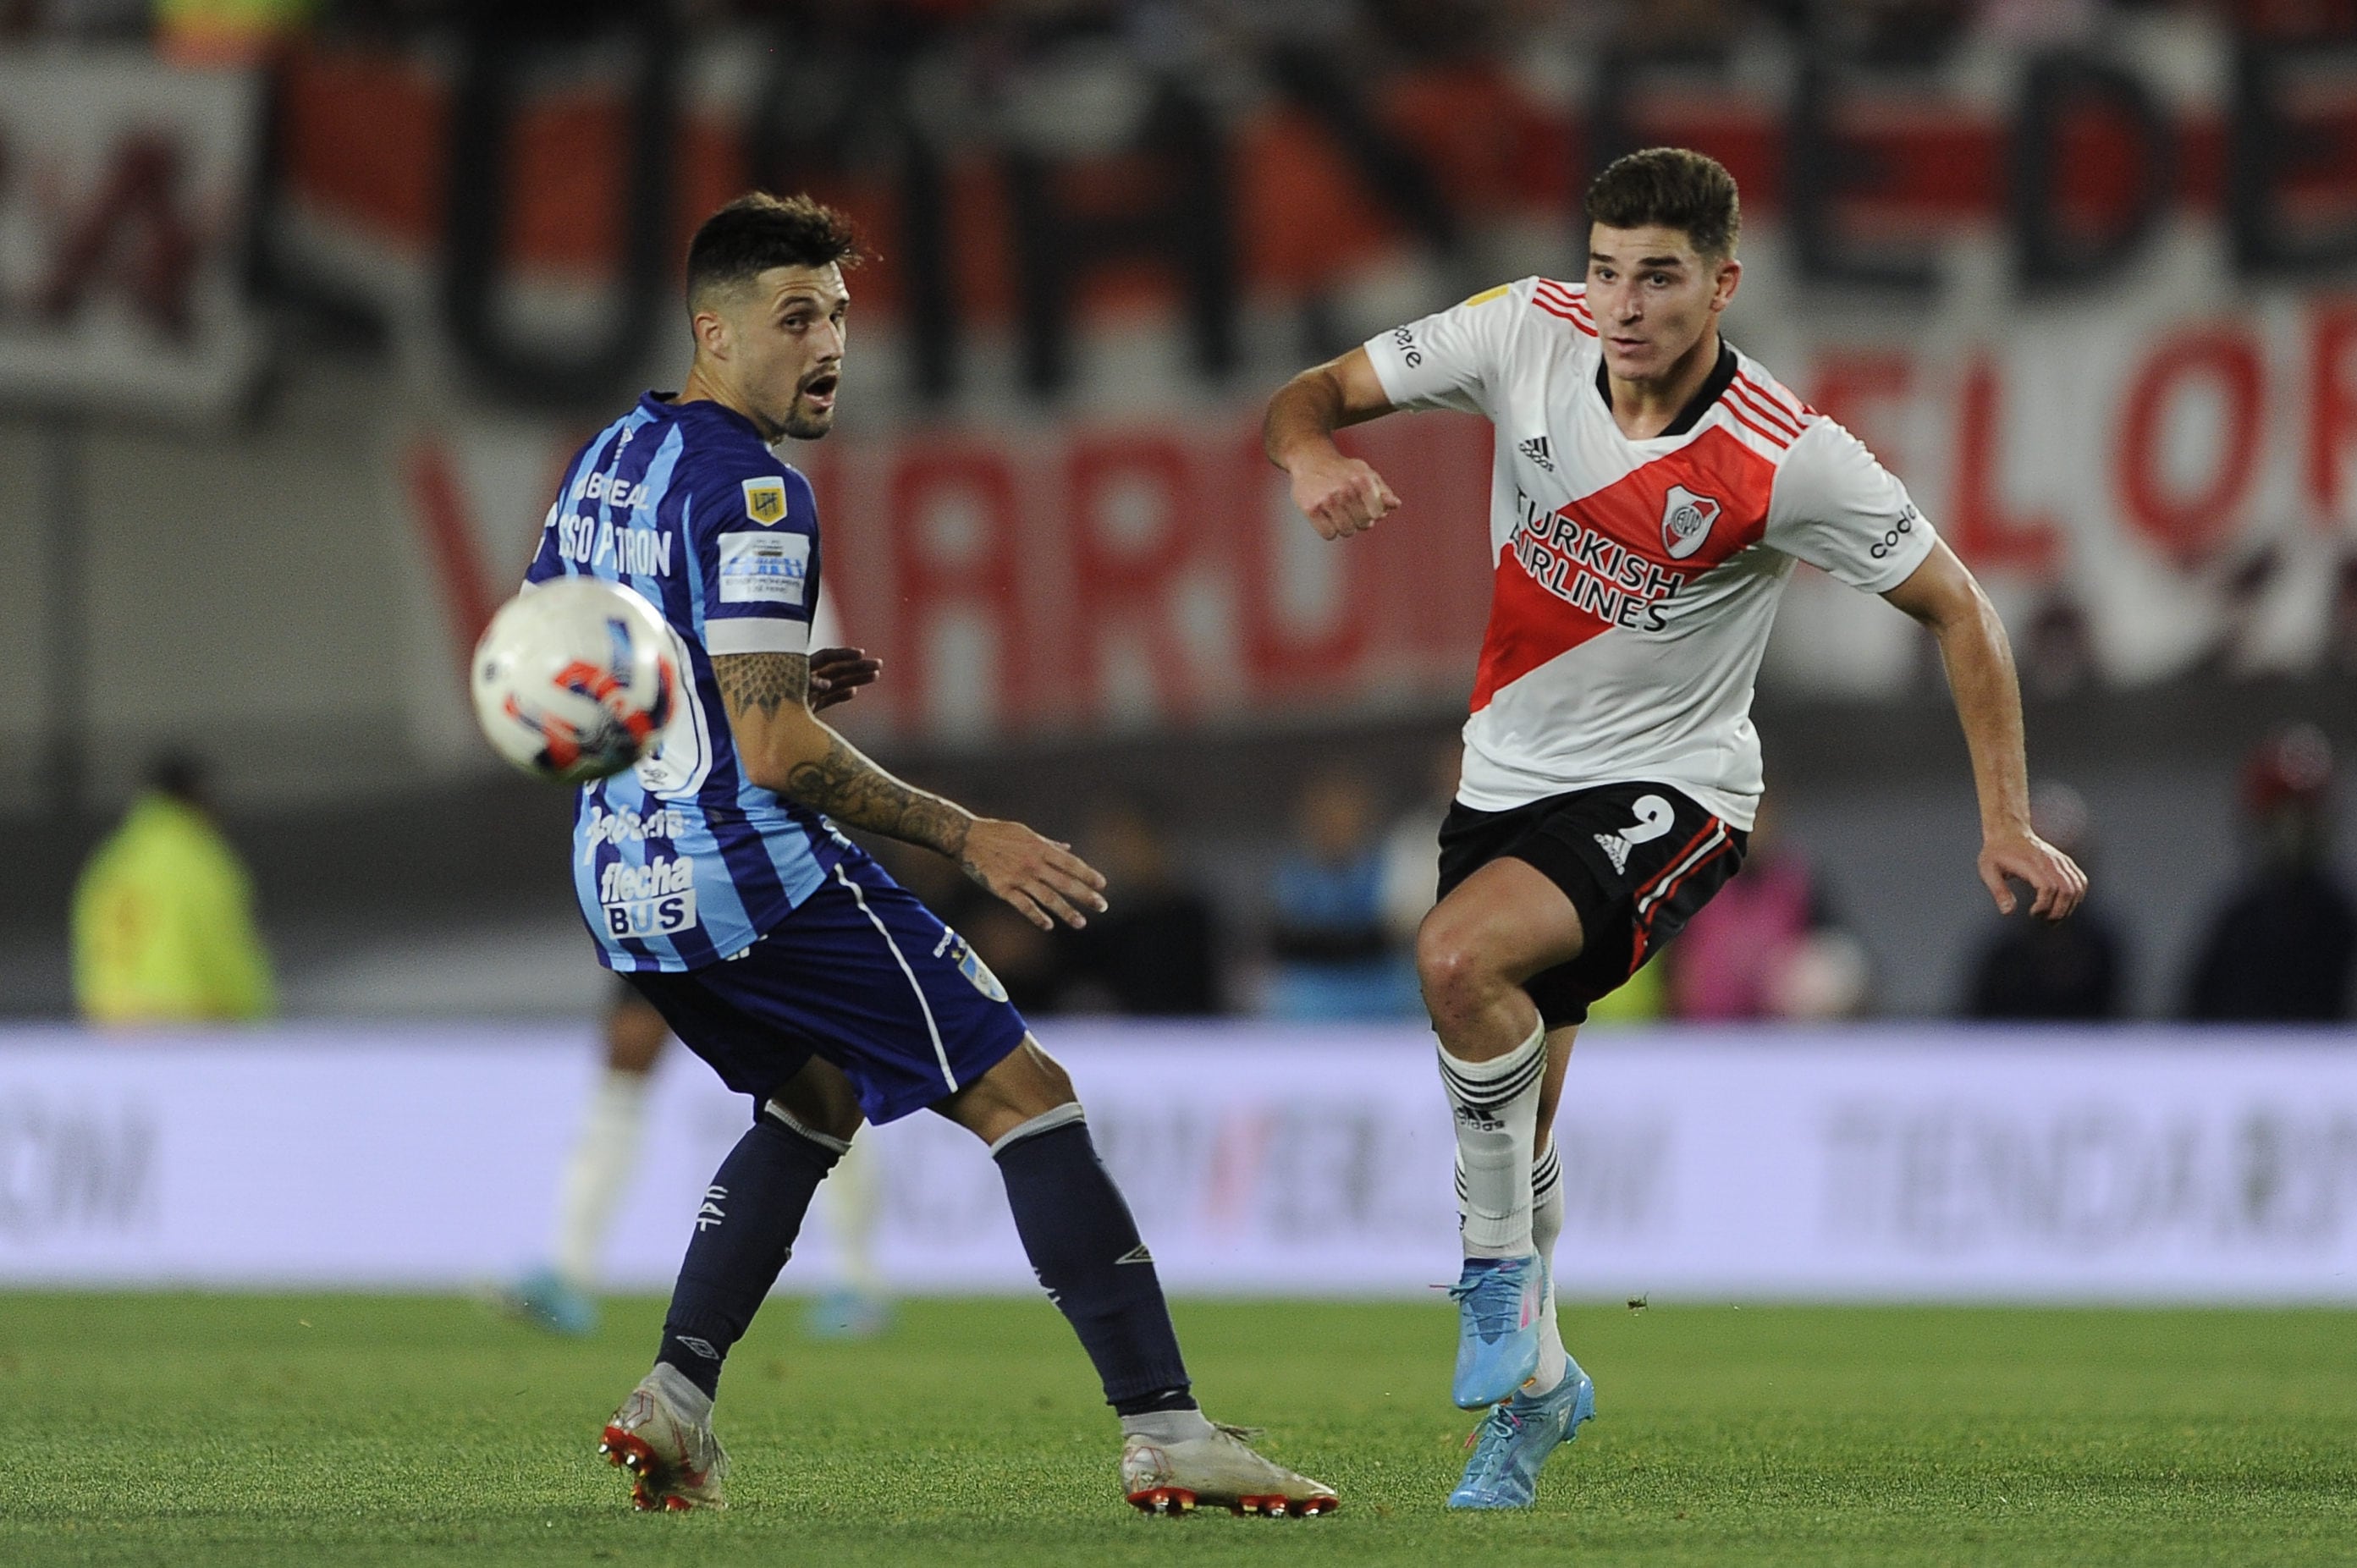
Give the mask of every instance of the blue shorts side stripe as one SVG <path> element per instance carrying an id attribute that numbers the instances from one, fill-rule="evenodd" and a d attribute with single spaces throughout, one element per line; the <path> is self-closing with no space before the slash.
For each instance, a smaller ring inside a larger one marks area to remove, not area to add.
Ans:
<path id="1" fill-rule="evenodd" d="M 860 910 L 885 941 L 908 981 L 925 1022 L 929 1038 L 948 1091 L 955 1092 L 960 1087 L 948 1058 L 933 1011 L 907 958 L 887 927 L 869 906 L 859 886 L 845 874 L 840 862 L 834 868 L 834 879 L 851 894 Z"/>

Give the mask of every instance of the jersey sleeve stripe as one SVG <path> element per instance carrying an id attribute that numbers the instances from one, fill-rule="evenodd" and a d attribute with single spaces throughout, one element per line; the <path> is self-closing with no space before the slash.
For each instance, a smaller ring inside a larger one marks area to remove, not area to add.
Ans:
<path id="1" fill-rule="evenodd" d="M 1598 337 L 1598 331 L 1590 322 L 1577 315 L 1552 305 L 1544 299 L 1534 297 L 1533 304 L 1540 310 L 1573 325 L 1576 328 L 1590 337 Z"/>
<path id="2" fill-rule="evenodd" d="M 810 625 L 804 621 L 761 616 L 707 618 L 704 628 L 704 643 L 709 655 L 770 653 L 801 654 L 809 650 Z"/>
<path id="3" fill-rule="evenodd" d="M 1794 426 L 1796 435 L 1806 422 L 1807 414 L 1805 405 L 1798 405 L 1796 399 L 1789 403 L 1771 390 L 1738 373 L 1735 384 L 1783 416 L 1784 420 Z"/>
<path id="4" fill-rule="evenodd" d="M 1592 314 L 1583 296 L 1568 293 L 1558 288 L 1553 289 L 1542 287 L 1534 292 L 1534 302 L 1552 306 L 1585 317 Z"/>
<path id="5" fill-rule="evenodd" d="M 1789 439 L 1797 438 L 1802 428 L 1800 420 L 1779 405 L 1770 403 L 1738 377 L 1728 388 L 1730 401 L 1739 403 L 1754 415 L 1778 428 Z"/>
<path id="6" fill-rule="evenodd" d="M 1724 401 L 1723 405 L 1731 417 L 1781 450 L 1791 446 L 1792 438 L 1780 430 L 1768 427 L 1745 413 L 1743 406 L 1732 398 Z"/>

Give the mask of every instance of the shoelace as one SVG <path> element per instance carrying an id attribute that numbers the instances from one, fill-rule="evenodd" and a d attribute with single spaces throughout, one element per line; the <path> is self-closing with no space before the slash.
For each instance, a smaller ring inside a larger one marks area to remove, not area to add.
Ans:
<path id="1" fill-rule="evenodd" d="M 1506 1462 L 1512 1439 L 1519 1434 L 1523 1423 L 1504 1405 L 1494 1406 L 1487 1418 L 1468 1434 L 1464 1445 L 1468 1450 L 1481 1445 L 1473 1461 L 1480 1469 L 1468 1475 L 1465 1480 L 1485 1486 L 1494 1484 Z"/>
<path id="2" fill-rule="evenodd" d="M 1519 1327 L 1523 1291 L 1522 1280 L 1502 1268 L 1481 1270 L 1470 1282 L 1461 1280 L 1448 1289 L 1451 1300 L 1460 1304 L 1471 1302 L 1476 1333 L 1486 1340 L 1499 1337 Z"/>

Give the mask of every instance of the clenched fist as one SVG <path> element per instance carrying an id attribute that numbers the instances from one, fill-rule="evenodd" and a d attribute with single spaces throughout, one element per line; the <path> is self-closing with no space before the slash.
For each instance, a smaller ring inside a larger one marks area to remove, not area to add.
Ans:
<path id="1" fill-rule="evenodd" d="M 1325 540 L 1338 540 L 1363 532 L 1401 504 L 1398 497 L 1371 465 L 1336 451 L 1300 462 L 1292 470 L 1292 499 Z"/>

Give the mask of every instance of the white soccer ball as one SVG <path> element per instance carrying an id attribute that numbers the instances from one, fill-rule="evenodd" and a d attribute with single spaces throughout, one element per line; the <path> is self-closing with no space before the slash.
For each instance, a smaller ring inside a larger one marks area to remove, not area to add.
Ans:
<path id="1" fill-rule="evenodd" d="M 635 765 L 659 746 L 664 728 L 680 707 L 683 679 L 668 627 L 655 607 L 626 585 L 575 575 L 529 587 L 496 613 L 473 652 L 471 689 L 479 722 L 494 749 L 523 771 L 554 782 L 578 783 L 612 775 Z"/>

